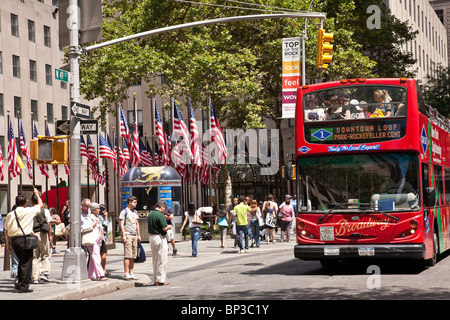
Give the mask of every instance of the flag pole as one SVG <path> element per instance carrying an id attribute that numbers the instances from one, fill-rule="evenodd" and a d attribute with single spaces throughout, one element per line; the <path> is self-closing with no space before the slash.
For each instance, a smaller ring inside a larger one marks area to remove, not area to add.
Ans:
<path id="1" fill-rule="evenodd" d="M 32 184 L 34 189 L 35 183 L 35 162 L 36 161 L 32 160 L 33 166 L 32 171 L 33 175 L 33 179 Z M 31 114 L 31 132 L 32 132 L 31 136 L 33 137 L 34 124 L 33 113 L 34 112 L 29 113 Z"/>
<path id="2" fill-rule="evenodd" d="M 8 249 L 8 245 L 4 245 L 4 262 L 3 271 L 7 271 L 11 269 L 10 256 L 10 252 Z M 8 171 L 7 198 L 7 212 L 11 212 L 11 196 L 10 175 L 10 171 L 8 167 Z M 8 108 L 7 113 L 7 126 L 9 132 L 10 115 L 10 111 Z M 9 162 L 9 155 L 8 157 L 8 164 Z"/>
<path id="3" fill-rule="evenodd" d="M 19 183 L 19 193 L 22 194 L 23 192 L 22 175 L 22 170 L 20 170 Z M 20 112 L 19 110 L 15 113 L 17 113 L 18 124 L 18 128 L 19 138 L 20 140 Z M 20 146 L 18 149 L 18 157 L 22 157 L 22 151 Z M 16 147 L 17 149 L 17 146 Z"/>
<path id="4" fill-rule="evenodd" d="M 48 204 L 48 181 L 49 177 L 46 177 L 46 199 L 45 203 Z M 48 116 L 44 115 L 44 119 L 45 129 L 46 131 L 47 125 L 47 117 Z"/>

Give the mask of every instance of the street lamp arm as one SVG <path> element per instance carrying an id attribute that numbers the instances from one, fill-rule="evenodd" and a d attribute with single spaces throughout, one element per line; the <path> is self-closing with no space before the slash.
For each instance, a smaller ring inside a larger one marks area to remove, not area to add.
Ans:
<path id="1" fill-rule="evenodd" d="M 93 45 L 87 47 L 82 50 L 85 52 L 89 52 L 101 48 L 117 44 L 123 42 L 135 39 L 153 35 L 172 31 L 181 29 L 188 28 L 205 25 L 223 23 L 246 20 L 272 19 L 283 18 L 295 18 L 318 19 L 323 20 L 327 18 L 325 13 L 312 12 L 310 13 L 295 13 L 275 14 L 255 15 L 237 16 L 213 19 L 187 23 L 143 32 Z"/>

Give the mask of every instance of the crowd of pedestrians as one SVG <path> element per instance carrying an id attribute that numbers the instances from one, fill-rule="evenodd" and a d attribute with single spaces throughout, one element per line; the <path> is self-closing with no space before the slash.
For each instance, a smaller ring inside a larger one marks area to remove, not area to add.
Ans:
<path id="1" fill-rule="evenodd" d="M 252 200 L 248 197 L 242 196 L 233 199 L 233 203 L 229 209 L 229 224 L 231 227 L 231 234 L 235 239 L 234 247 L 239 249 L 239 253 L 246 253 L 249 249 L 249 243 L 251 242 L 250 247 L 260 247 L 261 241 L 265 239 L 267 243 L 275 243 L 274 233 L 280 228 L 281 232 L 281 241 L 290 241 L 290 236 L 293 231 L 293 222 L 295 218 L 296 206 L 296 200 L 290 195 L 285 195 L 285 201 L 279 205 L 274 200 L 272 194 L 269 194 L 265 202 L 259 202 L 255 199 Z M 216 225 L 224 227 L 224 222 L 220 225 L 218 224 L 219 218 L 217 218 Z M 224 233 L 222 228 L 221 233 L 221 238 Z M 220 208 L 225 209 L 224 204 Z M 219 209 L 218 217 L 221 211 Z M 221 247 L 225 247 L 223 243 Z"/>
<path id="2" fill-rule="evenodd" d="M 56 244 L 55 228 L 64 221 L 66 231 L 70 229 L 70 204 L 68 200 L 62 212 L 62 220 L 53 208 L 47 209 L 35 188 L 30 202 L 22 195 L 17 196 L 13 209 L 6 217 L 4 223 L 0 222 L 0 242 L 6 243 L 11 257 L 11 275 L 15 280 L 15 288 L 21 293 L 31 292 L 30 285 L 50 281 L 51 264 L 50 259 Z M 235 240 L 235 248 L 239 248 L 238 252 L 243 253 L 248 252 L 249 246 L 259 248 L 263 239 L 268 243 L 275 243 L 274 233 L 279 227 L 281 231 L 281 241 L 289 241 L 296 210 L 296 201 L 289 195 L 285 195 L 285 201 L 278 205 L 270 194 L 264 202 L 242 196 L 233 199 L 233 204 L 227 209 L 223 203 L 219 205 L 214 222 L 214 229 L 219 231 L 221 248 L 225 248 L 225 241 L 229 232 Z M 86 198 L 81 201 L 80 229 L 83 249 L 87 256 L 87 274 L 92 281 L 106 281 L 109 274 L 106 269 L 107 248 L 106 243 L 109 223 L 107 208 Z M 177 254 L 172 223 L 173 214 L 165 201 L 159 201 L 148 215 L 148 229 L 154 279 L 154 285 L 167 285 L 168 243 L 172 245 L 172 256 Z M 141 241 L 141 231 L 139 225 L 139 216 L 136 210 L 137 200 L 136 196 L 130 196 L 127 201 L 127 207 L 121 211 L 118 217 L 124 252 L 123 262 L 124 270 L 123 279 L 128 280 L 137 280 L 133 272 Z M 192 257 L 198 257 L 198 243 L 201 233 L 202 213 L 194 203 L 189 203 L 180 230 L 181 234 L 186 226 L 188 226 L 192 244 Z"/>

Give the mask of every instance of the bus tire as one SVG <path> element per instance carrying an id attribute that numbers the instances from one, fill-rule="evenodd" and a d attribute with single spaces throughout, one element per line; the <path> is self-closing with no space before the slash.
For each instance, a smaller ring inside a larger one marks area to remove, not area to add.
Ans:
<path id="1" fill-rule="evenodd" d="M 438 226 L 434 225 L 433 230 L 433 253 L 432 258 L 425 260 L 425 266 L 431 267 L 436 265 L 438 257 L 439 251 L 439 239 L 437 231 L 437 227 Z"/>

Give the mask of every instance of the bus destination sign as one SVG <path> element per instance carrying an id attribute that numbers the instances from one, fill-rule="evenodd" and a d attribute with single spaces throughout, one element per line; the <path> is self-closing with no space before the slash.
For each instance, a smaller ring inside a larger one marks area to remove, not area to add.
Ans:
<path id="1" fill-rule="evenodd" d="M 344 122 L 336 123 L 322 123 L 318 125 L 316 123 L 305 125 L 305 137 L 307 142 L 325 144 L 340 144 L 376 142 L 394 140 L 402 138 L 406 132 L 406 120 L 397 120 L 388 120 L 364 122 L 349 122 L 348 124 Z"/>

